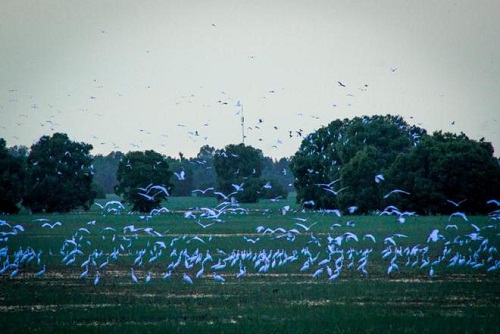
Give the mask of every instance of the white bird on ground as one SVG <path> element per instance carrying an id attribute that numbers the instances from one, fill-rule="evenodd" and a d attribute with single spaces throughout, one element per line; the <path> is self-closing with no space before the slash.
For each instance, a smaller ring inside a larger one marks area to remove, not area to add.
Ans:
<path id="1" fill-rule="evenodd" d="M 46 270 L 46 265 L 44 265 L 42 270 L 41 270 L 35 274 L 35 277 L 40 277 L 44 275 Z"/>
<path id="2" fill-rule="evenodd" d="M 97 286 L 99 284 L 100 278 L 100 274 L 98 270 L 96 273 L 96 276 L 93 283 L 95 285 L 93 286 Z"/>
<path id="3" fill-rule="evenodd" d="M 240 266 L 239 273 L 235 276 L 238 278 L 242 277 L 242 276 L 246 275 L 246 267 L 245 267 L 240 264 Z"/>
<path id="4" fill-rule="evenodd" d="M 313 278 L 317 278 L 323 273 L 324 269 L 322 267 L 318 269 L 317 269 L 312 276 Z"/>
<path id="5" fill-rule="evenodd" d="M 172 273 L 171 271 L 167 271 L 163 277 L 163 279 L 168 279 L 170 278 Z"/>
<path id="6" fill-rule="evenodd" d="M 134 283 L 138 283 L 138 280 L 135 274 L 134 273 L 133 267 L 131 267 L 131 278 Z"/>
<path id="7" fill-rule="evenodd" d="M 191 278 L 188 274 L 184 273 L 183 276 L 184 281 L 187 283 L 192 285 L 193 283 L 192 279 Z"/>
<path id="8" fill-rule="evenodd" d="M 216 273 L 213 273 L 213 277 L 215 281 L 223 283 L 221 282 L 225 282 L 225 279 L 220 275 Z"/>
<path id="9" fill-rule="evenodd" d="M 85 271 L 81 273 L 80 277 L 81 279 L 85 279 L 87 277 L 89 270 L 88 266 L 87 264 Z"/>

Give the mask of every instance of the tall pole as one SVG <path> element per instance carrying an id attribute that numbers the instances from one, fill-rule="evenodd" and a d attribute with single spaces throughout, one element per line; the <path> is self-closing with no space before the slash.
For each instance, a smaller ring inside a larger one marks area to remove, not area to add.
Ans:
<path id="1" fill-rule="evenodd" d="M 240 107 L 241 105 L 241 119 L 242 135 L 242 142 L 244 145 L 245 140 L 244 127 L 244 119 L 243 110 L 243 106 L 241 103 Z"/>

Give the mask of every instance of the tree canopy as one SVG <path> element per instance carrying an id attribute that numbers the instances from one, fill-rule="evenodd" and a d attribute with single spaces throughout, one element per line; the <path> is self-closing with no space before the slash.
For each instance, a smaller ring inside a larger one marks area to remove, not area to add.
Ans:
<path id="1" fill-rule="evenodd" d="M 410 192 L 411 196 L 398 198 L 394 203 L 410 210 L 428 214 L 443 213 L 449 213 L 457 211 L 463 211 L 471 213 L 487 213 L 491 208 L 485 203 L 489 200 L 499 198 L 500 194 L 500 166 L 493 155 L 493 148 L 491 144 L 483 141 L 475 141 L 470 139 L 463 133 L 458 135 L 449 133 L 436 132 L 431 136 L 424 136 L 418 145 L 413 148 L 408 152 L 399 154 L 388 172 L 388 184 L 392 187 L 400 187 Z M 462 203 L 458 206 L 451 202 Z"/>
<path id="2" fill-rule="evenodd" d="M 259 192 L 265 183 L 261 178 L 263 167 L 263 156 L 262 151 L 251 146 L 246 146 L 243 144 L 230 144 L 223 149 L 217 150 L 214 159 L 214 166 L 217 176 L 217 189 L 226 195 L 235 192 L 234 196 L 238 201 L 250 203 L 259 201 Z"/>
<path id="3" fill-rule="evenodd" d="M 291 168 L 296 178 L 297 202 L 308 203 L 317 209 L 348 208 L 355 205 L 360 213 L 382 209 L 389 205 L 394 205 L 401 209 L 430 214 L 464 211 L 471 213 L 488 213 L 486 201 L 497 198 L 500 194 L 500 167 L 497 160 L 493 157 L 493 146 L 488 142 L 471 140 L 463 134 L 457 135 L 437 132 L 429 136 L 424 129 L 408 125 L 400 116 L 388 116 L 357 117 L 351 120 L 336 120 L 306 137 L 291 162 Z M 460 207 L 452 203 L 462 202 Z M 390 193 L 396 189 L 400 194 Z"/>
<path id="4" fill-rule="evenodd" d="M 399 116 L 385 115 L 357 117 L 352 119 L 336 120 L 305 137 L 298 151 L 292 158 L 290 167 L 295 177 L 295 187 L 297 191 L 297 203 L 314 202 L 313 207 L 317 209 L 329 209 L 338 208 L 339 202 L 345 207 L 356 203 L 349 203 L 354 200 L 363 203 L 360 209 L 379 208 L 382 200 L 374 194 L 372 185 L 375 175 L 383 172 L 389 167 L 400 152 L 406 152 L 418 143 L 420 137 L 425 134 L 425 130 L 408 124 Z M 330 186 L 334 192 L 327 191 L 323 185 L 328 184 L 333 181 L 338 181 Z M 339 194 L 333 193 L 343 189 Z"/>
<path id="5" fill-rule="evenodd" d="M 133 206 L 132 211 L 148 212 L 155 208 L 160 207 L 161 201 L 166 200 L 172 190 L 172 185 L 170 181 L 173 174 L 165 157 L 157 152 L 150 150 L 142 152 L 138 151 L 126 153 L 118 164 L 117 175 L 118 184 L 115 187 L 116 194 L 120 195 Z"/>
<path id="6" fill-rule="evenodd" d="M 43 136 L 32 146 L 27 159 L 26 172 L 26 191 L 22 204 L 34 212 L 66 212 L 80 207 L 87 211 L 92 204 L 96 194 L 91 189 L 93 174 L 92 158 L 89 153 L 92 148 L 90 144 L 71 141 L 65 133 L 56 133 L 51 136 Z"/>
<path id="7" fill-rule="evenodd" d="M 114 193 L 114 188 L 117 183 L 116 175 L 119 162 L 121 161 L 124 155 L 123 153 L 118 151 L 119 152 L 112 152 L 106 156 L 100 155 L 96 155 L 93 162 L 95 171 L 94 178 L 94 182 L 100 185 L 106 194 Z"/>
<path id="8" fill-rule="evenodd" d="M 13 155 L 6 147 L 6 143 L 4 139 L 0 137 L 0 213 L 15 213 L 19 212 L 19 204 L 21 201 L 24 191 L 24 182 L 25 172 L 24 168 L 25 164 L 25 154 Z"/>

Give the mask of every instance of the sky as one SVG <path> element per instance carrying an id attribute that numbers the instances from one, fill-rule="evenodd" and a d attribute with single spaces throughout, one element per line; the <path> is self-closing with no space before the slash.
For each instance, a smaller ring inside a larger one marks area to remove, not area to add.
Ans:
<path id="1" fill-rule="evenodd" d="M 193 158 L 204 144 L 219 148 L 242 142 L 242 114 L 244 118 L 245 144 L 261 149 L 265 156 L 279 158 L 292 156 L 299 148 L 302 137 L 337 119 L 376 114 L 402 115 L 408 123 L 420 126 L 430 131 L 463 132 L 472 139 L 484 138 L 496 148 L 495 156 L 500 156 L 500 1 L 441 0 L 437 1 L 373 0 L 323 1 L 200 1 L 97 1 L 1 0 L 0 7 L 0 135 L 10 145 L 32 146 L 41 136 L 60 132 L 67 133 L 71 140 L 93 144 L 92 154 L 150 150 L 174 157 L 180 153 Z"/>

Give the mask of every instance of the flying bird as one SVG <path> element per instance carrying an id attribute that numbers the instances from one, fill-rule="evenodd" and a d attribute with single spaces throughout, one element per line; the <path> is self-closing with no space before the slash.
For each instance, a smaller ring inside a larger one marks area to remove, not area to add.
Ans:
<path id="1" fill-rule="evenodd" d="M 342 188 L 337 191 L 334 190 L 330 188 L 323 188 L 324 190 L 333 194 L 336 196 L 342 191 L 348 188 L 349 187 L 346 187 Z"/>
<path id="2" fill-rule="evenodd" d="M 215 224 L 216 223 L 210 223 L 205 225 L 203 224 L 198 220 L 196 223 L 201 226 L 201 227 L 205 229 L 206 228 Z"/>
<path id="3" fill-rule="evenodd" d="M 192 193 L 196 193 L 198 192 L 204 194 L 209 191 L 213 191 L 215 189 L 212 187 L 210 187 L 203 190 L 201 189 L 196 189 L 192 191 Z"/>
<path id="4" fill-rule="evenodd" d="M 449 199 L 445 200 L 456 207 L 459 207 L 459 205 L 467 200 L 468 199 L 465 199 L 459 202 L 456 202 L 452 200 L 447 200 Z"/>
<path id="5" fill-rule="evenodd" d="M 56 226 L 62 226 L 62 223 L 58 221 L 56 222 L 55 223 L 51 225 L 50 223 L 46 223 L 42 224 L 41 228 L 42 227 L 48 227 L 52 229 Z"/>
<path id="6" fill-rule="evenodd" d="M 500 206 L 500 201 L 493 199 L 488 200 L 486 203 L 489 204 L 495 204 L 496 206 Z"/>
<path id="7" fill-rule="evenodd" d="M 393 194 L 398 193 L 410 195 L 410 193 L 399 189 L 395 189 L 391 191 L 384 196 L 384 198 L 387 198 Z"/>
<path id="8" fill-rule="evenodd" d="M 181 181 L 185 180 L 185 173 L 183 169 L 182 172 L 181 170 L 178 174 L 178 172 L 174 172 L 174 173 L 180 182 Z"/>
<path id="9" fill-rule="evenodd" d="M 305 231 L 309 231 L 312 226 L 318 223 L 316 222 L 313 223 L 308 226 L 305 225 L 301 223 L 295 223 L 295 225 L 296 225 L 303 228 Z"/>
<path id="10" fill-rule="evenodd" d="M 461 212 L 456 212 L 452 213 L 449 217 L 449 222 L 451 219 L 451 218 L 456 216 L 460 217 L 466 221 L 468 221 L 467 216 L 466 217 L 465 213 Z"/>

